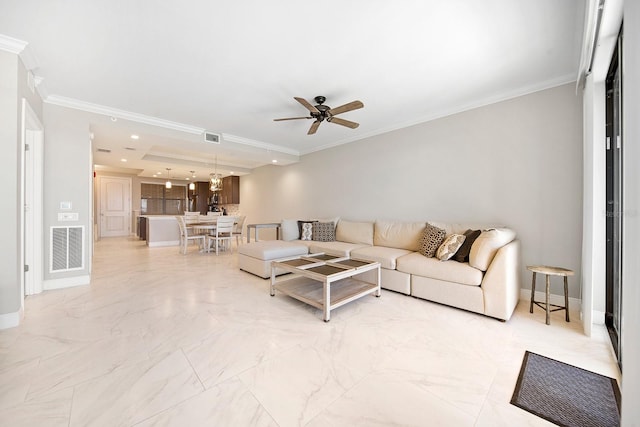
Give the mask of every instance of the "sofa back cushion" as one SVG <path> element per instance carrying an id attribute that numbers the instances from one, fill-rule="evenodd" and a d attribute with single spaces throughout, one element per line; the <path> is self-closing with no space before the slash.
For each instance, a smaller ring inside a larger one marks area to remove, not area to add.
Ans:
<path id="1" fill-rule="evenodd" d="M 401 222 L 385 221 L 377 220 L 375 224 L 373 241 L 375 246 L 381 246 L 393 248 L 404 249 L 418 252 L 420 239 L 426 225 L 426 222 L 405 223 Z"/>
<path id="2" fill-rule="evenodd" d="M 482 271 L 486 271 L 491 263 L 495 255 L 499 249 L 514 240 L 516 235 L 513 230 L 506 228 L 495 228 L 493 229 L 483 230 L 479 236 L 472 245 L 469 257 L 469 265 Z"/>
<path id="3" fill-rule="evenodd" d="M 360 222 L 346 221 L 341 219 L 338 223 L 336 229 L 336 240 L 343 242 L 360 244 L 373 245 L 374 223 L 372 222 Z"/>

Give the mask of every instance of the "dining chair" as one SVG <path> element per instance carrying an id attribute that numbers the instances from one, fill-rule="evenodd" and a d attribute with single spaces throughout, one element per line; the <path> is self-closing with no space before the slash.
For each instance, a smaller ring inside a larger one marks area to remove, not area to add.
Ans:
<path id="1" fill-rule="evenodd" d="M 228 243 L 229 248 L 230 247 L 232 253 L 231 239 L 232 239 L 235 217 L 231 216 L 219 216 L 217 219 L 215 232 L 212 234 L 207 236 L 207 248 L 211 249 L 211 243 L 215 241 L 215 247 L 216 255 L 218 255 L 219 249 L 220 244 Z"/>
<path id="2" fill-rule="evenodd" d="M 177 220 L 179 226 L 180 232 L 180 253 L 185 254 L 187 253 L 187 247 L 189 241 L 199 242 L 199 247 L 202 248 L 204 247 L 206 239 L 206 235 L 198 233 L 191 233 L 188 229 L 186 223 L 185 217 L 181 216 L 174 216 Z"/>
<path id="3" fill-rule="evenodd" d="M 236 238 L 236 244 L 238 248 L 240 243 L 243 239 L 243 232 L 244 224 L 246 217 L 246 215 L 239 215 L 234 225 L 234 229 L 233 234 Z"/>

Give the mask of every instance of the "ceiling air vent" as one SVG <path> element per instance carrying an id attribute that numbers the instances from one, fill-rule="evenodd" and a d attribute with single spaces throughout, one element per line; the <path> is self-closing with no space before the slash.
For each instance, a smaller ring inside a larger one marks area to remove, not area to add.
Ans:
<path id="1" fill-rule="evenodd" d="M 97 151 L 97 152 L 106 153 L 111 153 L 111 150 L 102 148 L 98 148 Z"/>
<path id="2" fill-rule="evenodd" d="M 221 140 L 220 135 L 215 133 L 205 132 L 204 135 L 204 141 L 209 143 L 220 144 Z"/>

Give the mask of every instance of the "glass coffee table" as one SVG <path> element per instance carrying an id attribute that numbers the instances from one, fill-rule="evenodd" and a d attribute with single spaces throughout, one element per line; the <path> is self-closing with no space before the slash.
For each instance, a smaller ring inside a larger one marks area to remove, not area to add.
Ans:
<path id="1" fill-rule="evenodd" d="M 381 293 L 380 282 L 380 263 L 343 257 L 338 257 L 321 253 L 294 257 L 272 262 L 271 273 L 270 295 L 274 296 L 276 290 L 310 305 L 323 310 L 323 318 L 326 323 L 330 320 L 330 311 L 345 304 L 370 294 L 380 297 Z M 277 272 L 286 272 L 292 274 L 276 278 Z"/>

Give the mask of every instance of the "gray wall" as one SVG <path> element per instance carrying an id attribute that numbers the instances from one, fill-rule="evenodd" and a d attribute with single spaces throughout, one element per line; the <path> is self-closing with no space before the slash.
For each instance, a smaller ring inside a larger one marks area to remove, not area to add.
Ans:
<path id="1" fill-rule="evenodd" d="M 395 219 L 407 221 L 429 221 L 469 222 L 507 225 L 516 230 L 522 243 L 524 263 L 557 265 L 573 269 L 578 275 L 570 281 L 570 296 L 578 298 L 580 293 L 582 217 L 582 98 L 576 95 L 574 83 L 527 95 L 319 152 L 303 156 L 298 164 L 287 166 L 266 166 L 243 178 L 241 186 L 241 200 L 249 222 L 278 221 L 283 218 L 308 218 L 338 216 L 351 219 Z M 523 286 L 530 287 L 531 276 L 522 270 Z M 551 291 L 561 295 L 560 283 Z"/>
<path id="2" fill-rule="evenodd" d="M 79 276 L 88 276 L 90 268 L 91 221 L 91 199 L 92 181 L 91 148 L 88 115 L 86 120 L 78 120 L 76 114 L 72 120 L 69 109 L 45 103 L 44 110 L 45 140 L 44 151 L 44 219 L 44 276 L 45 280 L 66 279 Z M 84 247 L 85 269 L 74 271 L 49 273 L 50 250 L 48 243 L 49 239 L 50 227 L 57 225 L 83 225 L 85 229 Z M 77 212 L 80 220 L 71 222 L 58 222 L 58 215 L 61 201 L 72 202 L 72 209 L 68 212 Z"/>
<path id="3" fill-rule="evenodd" d="M 42 102 L 39 96 L 28 89 L 27 82 L 27 71 L 17 55 L 0 50 L 0 118 L 0 143 L 3 150 L 3 154 L 0 160 L 0 179 L 3 184 L 2 197 L 7 207 L 0 214 L 2 225 L 0 229 L 0 251 L 2 255 L 0 259 L 0 314 L 17 313 L 21 306 L 20 284 L 22 272 L 20 260 L 20 255 L 23 251 L 20 234 L 23 220 L 21 200 L 22 187 L 21 176 L 22 172 L 21 155 L 21 129 L 22 101 L 24 97 L 42 122 Z"/>
<path id="4" fill-rule="evenodd" d="M 3 225 L 0 229 L 0 243 L 3 255 L 0 259 L 0 313 L 4 314 L 17 312 L 20 308 L 19 294 L 20 290 L 19 263 L 19 242 L 20 216 L 18 212 L 20 189 L 19 149 L 20 147 L 19 128 L 18 90 L 17 85 L 18 59 L 16 55 L 0 51 L 0 118 L 0 139 L 3 150 L 3 154 L 0 159 L 0 180 L 4 183 L 2 193 L 8 209 L 3 209 L 0 214 Z"/>

